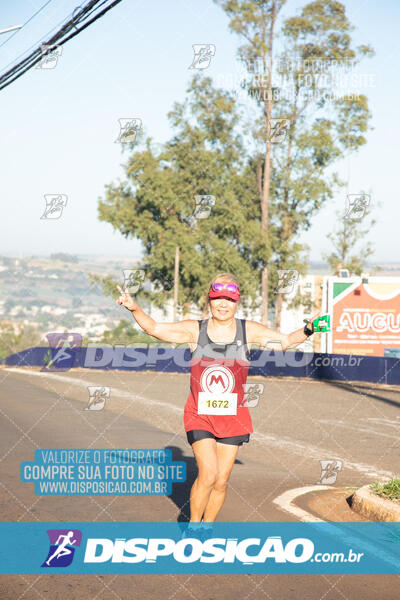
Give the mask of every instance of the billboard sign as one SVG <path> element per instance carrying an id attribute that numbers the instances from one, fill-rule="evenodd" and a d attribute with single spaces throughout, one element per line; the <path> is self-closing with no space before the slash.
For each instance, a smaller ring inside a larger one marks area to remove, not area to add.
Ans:
<path id="1" fill-rule="evenodd" d="M 345 278 L 333 277 L 327 277 L 325 283 L 327 310 L 332 316 L 332 331 L 327 334 L 327 346 L 326 351 L 331 353 L 364 355 L 369 356 L 398 356 L 400 352 L 400 277 L 369 277 L 365 279 L 358 277 Z"/>

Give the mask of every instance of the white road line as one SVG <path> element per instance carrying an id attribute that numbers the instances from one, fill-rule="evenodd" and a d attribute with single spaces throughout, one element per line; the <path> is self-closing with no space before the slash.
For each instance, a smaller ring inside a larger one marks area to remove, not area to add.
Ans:
<path id="1" fill-rule="evenodd" d="M 383 418 L 375 418 L 371 417 L 361 418 L 361 421 L 371 421 L 374 423 L 379 424 L 390 427 L 400 430 L 400 421 L 397 419 L 400 419 L 400 415 L 395 418 L 398 420 L 394 420 Z"/>
<path id="2" fill-rule="evenodd" d="M 293 502 L 297 497 L 310 492 L 328 488 L 325 486 L 317 485 L 313 486 L 307 486 L 286 491 L 282 494 L 273 500 L 274 504 L 284 511 L 294 516 L 303 522 L 314 522 L 329 523 L 329 529 L 325 529 L 325 533 L 344 543 L 348 542 L 351 548 L 356 542 L 360 549 L 364 549 L 371 554 L 378 557 L 392 566 L 395 566 L 398 570 L 398 558 L 391 555 L 385 551 L 385 545 L 378 541 L 373 544 L 368 540 L 362 539 L 361 534 L 358 539 L 353 535 L 346 535 L 346 525 L 352 526 L 353 522 L 336 524 L 336 522 L 329 522 L 321 519 L 294 505 Z"/>
<path id="3" fill-rule="evenodd" d="M 380 436 L 381 437 L 385 437 L 398 440 L 400 435 L 392 435 L 377 431 L 371 428 L 363 427 L 353 424 L 346 423 L 341 421 L 322 419 L 318 419 L 318 422 L 325 424 L 332 425 L 346 429 L 348 429 L 355 432 L 368 433 Z"/>
<path id="4" fill-rule="evenodd" d="M 393 472 L 381 470 L 374 466 L 350 461 L 345 458 L 335 454 L 330 450 L 300 442 L 295 442 L 291 439 L 273 436 L 269 434 L 264 434 L 256 431 L 252 434 L 252 438 L 256 441 L 264 442 L 279 448 L 284 449 L 297 455 L 310 457 L 319 460 L 323 458 L 330 459 L 338 459 L 342 461 L 346 469 L 354 470 L 374 479 L 379 478 L 392 478 L 396 476 Z"/>
<path id="5" fill-rule="evenodd" d="M 326 485 L 315 485 L 311 486 L 308 486 L 292 489 L 285 492 L 273 500 L 273 504 L 277 505 L 282 510 L 290 514 L 303 522 L 326 522 L 326 521 L 315 516 L 303 509 L 297 506 L 293 503 L 296 498 L 309 492 L 322 490 L 326 491 L 327 487 Z"/>
<path id="6" fill-rule="evenodd" d="M 372 465 L 350 461 L 343 457 L 333 454 L 331 450 L 326 449 L 290 439 L 263 433 L 255 430 L 252 436 L 252 440 L 278 448 L 299 456 L 312 458 L 318 460 L 325 457 L 331 459 L 338 459 L 342 461 L 346 468 L 355 471 L 373 479 L 380 478 L 386 478 L 390 479 L 396 476 L 393 472 L 381 470 Z M 49 378 L 85 388 L 89 385 L 98 385 L 98 381 L 94 382 L 87 380 L 77 379 L 56 373 L 50 373 L 19 368 L 16 367 L 3 369 L 11 372 L 44 378 Z M 112 393 L 122 397 L 132 399 L 147 406 L 152 405 L 182 416 L 183 408 L 166 401 L 162 402 L 153 399 L 128 392 L 112 386 Z"/>
<path id="7" fill-rule="evenodd" d="M 7 368 L 3 370 L 19 373 L 36 376 L 44 378 L 52 378 L 50 379 L 82 387 L 86 389 L 88 385 L 95 386 L 99 385 L 99 381 L 90 381 L 85 378 L 85 380 L 79 379 L 79 380 L 52 372 L 52 373 L 37 371 L 28 371 L 24 369 L 16 368 Z M 182 414 L 182 408 L 176 406 L 167 402 L 162 402 L 155 400 L 117 388 L 113 385 L 111 386 L 113 395 L 129 398 L 147 405 L 151 405 L 169 409 L 170 410 L 177 413 Z"/>

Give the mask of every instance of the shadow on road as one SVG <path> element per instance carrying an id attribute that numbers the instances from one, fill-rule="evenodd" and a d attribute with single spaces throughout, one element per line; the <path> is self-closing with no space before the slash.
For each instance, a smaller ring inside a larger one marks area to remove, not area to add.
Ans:
<path id="1" fill-rule="evenodd" d="M 353 384 L 334 381 L 325 381 L 325 383 L 331 386 L 343 389 L 349 392 L 365 396 L 379 401 L 395 407 L 400 408 L 400 401 L 390 399 L 376 393 L 372 393 L 366 390 L 374 390 L 377 388 L 371 388 L 353 383 Z M 400 391 L 390 390 L 386 391 L 392 394 L 394 393 L 399 395 Z"/>

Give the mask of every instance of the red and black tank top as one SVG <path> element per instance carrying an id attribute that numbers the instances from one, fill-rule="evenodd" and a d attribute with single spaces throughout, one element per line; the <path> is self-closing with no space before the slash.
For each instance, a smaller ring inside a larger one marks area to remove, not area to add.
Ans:
<path id="1" fill-rule="evenodd" d="M 250 355 L 247 345 L 245 325 L 245 319 L 236 319 L 236 333 L 234 341 L 228 345 L 214 342 L 208 337 L 207 330 L 209 319 L 199 321 L 199 336 L 197 346 L 191 356 L 190 371 L 190 392 L 184 408 L 184 423 L 185 431 L 200 429 L 209 431 L 217 437 L 229 437 L 253 432 L 251 419 L 248 407 L 244 404 L 245 388 L 250 362 Z"/>

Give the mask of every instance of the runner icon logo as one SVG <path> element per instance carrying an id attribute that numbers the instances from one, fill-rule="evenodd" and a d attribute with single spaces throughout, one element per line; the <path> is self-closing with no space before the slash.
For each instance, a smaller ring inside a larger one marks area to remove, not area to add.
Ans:
<path id="1" fill-rule="evenodd" d="M 127 288 L 130 294 L 136 294 L 141 288 L 145 281 L 145 270 L 140 270 L 124 269 L 123 272 L 124 278 L 123 289 Z"/>
<path id="2" fill-rule="evenodd" d="M 278 284 L 275 290 L 275 293 L 285 294 L 286 293 L 291 293 L 295 291 L 295 287 L 297 288 L 299 278 L 299 274 L 297 270 L 291 269 L 286 269 L 284 270 L 278 270 Z"/>
<path id="3" fill-rule="evenodd" d="M 359 221 L 363 218 L 366 213 L 369 206 L 370 206 L 371 196 L 367 194 L 362 193 L 358 194 L 348 194 L 347 197 L 346 208 L 346 212 L 344 217 L 346 220 Z"/>
<path id="4" fill-rule="evenodd" d="M 52 45 L 42 44 L 41 47 L 42 58 L 38 63 L 35 68 L 38 69 L 52 69 L 57 66 L 58 60 L 62 53 L 63 47 L 60 45 Z"/>
<path id="5" fill-rule="evenodd" d="M 136 140 L 137 134 L 142 127 L 142 120 L 139 118 L 121 118 L 118 119 L 120 130 L 118 137 L 115 141 L 115 143 L 134 143 Z"/>
<path id="6" fill-rule="evenodd" d="M 89 395 L 89 399 L 87 407 L 83 410 L 100 410 L 104 409 L 105 404 L 110 395 L 110 387 L 98 386 L 88 386 Z"/>
<path id="7" fill-rule="evenodd" d="M 215 196 L 211 195 L 196 195 L 195 198 L 196 205 L 193 217 L 197 219 L 205 219 L 210 215 L 212 206 L 216 205 L 215 204 Z"/>
<path id="8" fill-rule="evenodd" d="M 278 143 L 283 142 L 285 138 L 290 126 L 290 119 L 283 117 L 278 118 L 274 118 L 269 120 L 268 125 L 268 138 L 271 143 Z M 254 78 L 257 79 L 257 77 Z"/>
<path id="9" fill-rule="evenodd" d="M 40 370 L 45 371 L 67 371 L 74 365 L 76 352 L 82 346 L 82 335 L 78 333 L 71 333 L 67 332 L 63 333 L 56 332 L 46 334 L 50 346 L 48 351 L 43 360 L 45 366 Z"/>
<path id="10" fill-rule="evenodd" d="M 207 68 L 210 64 L 212 57 L 215 55 L 216 47 L 214 44 L 193 44 L 192 46 L 194 53 L 194 55 L 192 63 L 189 67 L 189 69 L 195 69 L 202 70 Z"/>
<path id="11" fill-rule="evenodd" d="M 342 461 L 337 459 L 338 460 L 320 460 L 321 471 L 320 480 L 316 483 L 321 484 L 325 484 L 329 485 L 335 483 L 337 478 L 338 473 L 342 468 Z"/>
<path id="12" fill-rule="evenodd" d="M 264 390 L 264 383 L 246 383 L 242 384 L 244 392 L 243 398 L 240 406 L 248 407 L 249 408 L 257 406 L 260 398 Z"/>
<path id="13" fill-rule="evenodd" d="M 47 557 L 41 566 L 45 568 L 51 567 L 56 568 L 69 566 L 72 563 L 75 551 L 75 547 L 79 547 L 82 539 L 82 531 L 75 529 L 51 529 L 46 531 L 49 537 L 50 545 Z"/>
<path id="14" fill-rule="evenodd" d="M 40 219 L 59 219 L 61 216 L 64 208 L 66 207 L 68 198 L 66 194 L 44 194 L 46 205 L 45 209 Z"/>

